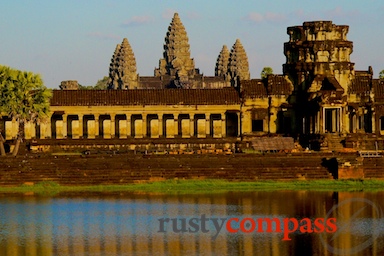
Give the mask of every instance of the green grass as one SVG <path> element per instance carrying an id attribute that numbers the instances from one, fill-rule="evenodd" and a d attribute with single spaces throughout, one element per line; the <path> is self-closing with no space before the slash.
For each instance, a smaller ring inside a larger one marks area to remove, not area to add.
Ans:
<path id="1" fill-rule="evenodd" d="M 157 193 L 213 193 L 235 191 L 271 191 L 294 190 L 329 191 L 370 191 L 375 192 L 380 191 L 384 191 L 384 181 L 380 180 L 323 180 L 301 181 L 266 181 L 244 182 L 233 182 L 222 180 L 168 180 L 156 182 L 135 184 L 111 185 L 75 186 L 63 186 L 56 183 L 48 181 L 42 182 L 32 185 L 24 185 L 12 187 L 0 187 L 0 193 L 26 193 L 31 192 L 43 195 L 53 195 L 64 192 L 77 192 L 81 193 L 94 192 L 124 192 L 122 191 Z"/>

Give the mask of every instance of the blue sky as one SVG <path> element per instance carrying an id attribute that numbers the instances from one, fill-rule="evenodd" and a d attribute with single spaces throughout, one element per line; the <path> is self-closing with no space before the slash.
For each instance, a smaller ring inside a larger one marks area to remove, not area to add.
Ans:
<path id="1" fill-rule="evenodd" d="M 350 25 L 348 39 L 354 42 L 354 50 L 351 56 L 357 70 L 366 70 L 372 65 L 376 78 L 380 70 L 384 69 L 384 2 L 380 0 L 368 0 L 364 1 L 350 0 L 299 1 L 295 0 L 241 0 L 235 1 L 223 0 L 219 1 L 213 0 L 80 0 L 53 1 L 49 0 L 14 0 L 0 2 L 0 30 L 1 34 L 0 45 L 0 64 L 41 74 L 47 87 L 57 88 L 62 80 L 78 80 L 81 85 L 93 85 L 100 79 L 108 75 L 109 62 L 116 46 L 126 37 L 132 46 L 136 59 L 138 73 L 143 76 L 151 76 L 163 53 L 164 38 L 174 13 L 178 12 L 187 32 L 191 49 L 191 56 L 195 61 L 195 66 L 206 75 L 213 75 L 216 59 L 224 43 L 230 49 L 238 37 L 241 41 L 249 58 L 251 78 L 259 78 L 263 66 L 271 66 L 276 74 L 282 73 L 282 65 L 285 61 L 283 45 L 288 39 L 286 32 L 288 26 L 302 25 L 303 21 L 324 20 L 331 20 L 338 25 Z"/>

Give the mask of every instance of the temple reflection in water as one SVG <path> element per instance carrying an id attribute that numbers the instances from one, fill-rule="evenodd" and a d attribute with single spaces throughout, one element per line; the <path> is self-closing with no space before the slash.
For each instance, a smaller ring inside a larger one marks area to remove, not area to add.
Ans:
<path id="1" fill-rule="evenodd" d="M 211 195 L 143 195 L 134 194 L 89 196 L 85 198 L 71 197 L 61 197 L 49 198 L 30 196 L 5 197 L 1 199 L 0 234 L 0 255 L 132 255 L 298 255 L 333 255 L 332 251 L 342 253 L 357 252 L 353 255 L 383 255 L 384 251 L 382 235 L 384 231 L 383 217 L 380 208 L 384 205 L 379 199 L 383 193 L 342 193 L 297 191 L 298 192 L 260 192 L 230 193 Z M 191 218 L 200 217 L 203 213 L 208 217 L 225 218 L 235 217 L 242 218 L 273 218 L 324 218 L 328 215 L 337 219 L 337 224 L 340 232 L 332 234 L 320 233 L 305 234 L 295 233 L 290 234 L 291 241 L 282 241 L 282 233 L 229 233 L 223 228 L 215 240 L 211 237 L 215 234 L 213 225 L 208 227 L 213 232 L 203 233 L 174 233 L 169 227 L 165 233 L 159 232 L 159 218 Z"/>

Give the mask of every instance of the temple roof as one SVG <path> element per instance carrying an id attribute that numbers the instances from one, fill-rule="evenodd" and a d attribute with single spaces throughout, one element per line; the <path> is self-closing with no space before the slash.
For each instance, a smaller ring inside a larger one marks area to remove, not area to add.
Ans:
<path id="1" fill-rule="evenodd" d="M 293 86 L 291 82 L 287 80 L 284 76 L 280 75 L 268 75 L 267 79 L 268 89 L 267 87 L 268 93 L 268 94 L 273 95 L 289 95 L 291 94 L 293 90 Z"/>
<path id="2" fill-rule="evenodd" d="M 319 75 L 316 75 L 308 89 L 308 92 L 315 93 L 319 92 L 320 91 L 336 91 L 340 93 L 344 92 L 344 90 L 339 83 L 335 77 L 331 75 L 329 76 L 321 74 L 317 74 Z"/>
<path id="3" fill-rule="evenodd" d="M 266 97 L 268 96 L 267 91 L 267 89 L 261 79 L 252 79 L 250 80 L 242 80 L 241 83 L 241 89 L 243 93 L 243 97 L 246 98 L 257 98 Z"/>
<path id="4" fill-rule="evenodd" d="M 53 90 L 53 95 L 51 99 L 51 106 L 106 106 L 139 105 L 224 105 L 240 104 L 240 98 L 237 91 L 233 88 L 226 88 L 222 89 L 150 89 L 128 90 Z"/>
<path id="5" fill-rule="evenodd" d="M 352 81 L 351 86 L 350 86 L 348 91 L 349 93 L 358 94 L 366 93 L 371 90 L 371 85 L 372 81 L 371 76 L 367 75 L 364 75 L 361 73 L 357 74 L 356 75 Z"/>
<path id="6" fill-rule="evenodd" d="M 267 79 L 265 80 L 258 79 L 244 80 L 241 81 L 241 86 L 244 97 L 266 97 L 269 95 L 283 95 L 287 96 L 291 94 L 293 90 L 293 86 L 284 76 L 278 75 L 268 75 Z"/>
<path id="7" fill-rule="evenodd" d="M 373 79 L 372 81 L 372 85 L 374 93 L 374 101 L 377 102 L 384 102 L 384 80 L 382 79 Z"/>

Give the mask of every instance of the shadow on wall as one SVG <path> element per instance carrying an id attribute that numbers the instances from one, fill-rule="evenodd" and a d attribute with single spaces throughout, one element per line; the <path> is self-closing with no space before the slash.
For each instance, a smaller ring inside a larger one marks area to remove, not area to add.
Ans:
<path id="1" fill-rule="evenodd" d="M 321 166 L 325 167 L 331 173 L 334 178 L 334 179 L 338 179 L 338 162 L 336 158 L 335 157 L 333 158 L 328 159 L 326 158 L 322 158 L 322 161 Z"/>

